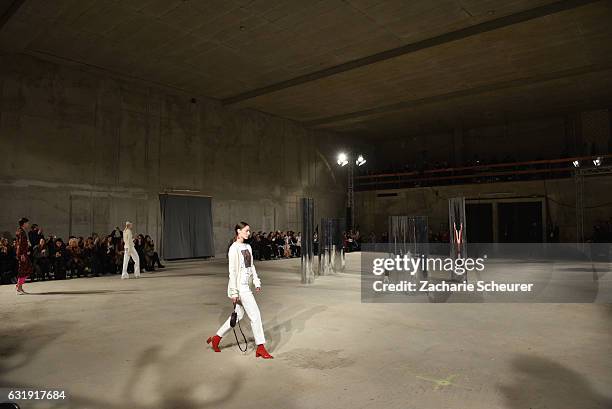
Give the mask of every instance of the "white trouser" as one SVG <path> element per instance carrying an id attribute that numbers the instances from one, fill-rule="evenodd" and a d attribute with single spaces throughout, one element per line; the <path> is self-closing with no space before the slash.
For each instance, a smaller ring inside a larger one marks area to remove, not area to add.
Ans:
<path id="1" fill-rule="evenodd" d="M 135 248 L 125 248 L 124 251 L 123 268 L 122 272 L 122 276 L 128 276 L 127 270 L 130 257 L 134 260 L 134 276 L 140 276 L 140 262 L 138 254 Z"/>
<path id="2" fill-rule="evenodd" d="M 251 322 L 252 331 L 257 345 L 266 344 L 261 317 L 259 309 L 254 296 L 249 287 L 241 286 L 239 291 L 240 303 L 243 305 L 237 304 L 236 307 L 237 317 L 240 321 L 244 316 L 245 311 Z M 222 338 L 231 328 L 230 323 L 231 315 L 219 329 L 216 334 Z"/>

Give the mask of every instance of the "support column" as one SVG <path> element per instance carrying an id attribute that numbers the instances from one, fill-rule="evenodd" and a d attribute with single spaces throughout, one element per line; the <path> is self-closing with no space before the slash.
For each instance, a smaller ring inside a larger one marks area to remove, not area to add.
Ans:
<path id="1" fill-rule="evenodd" d="M 313 284 L 315 277 L 313 269 L 313 258 L 314 254 L 313 250 L 314 220 L 314 200 L 311 198 L 301 198 L 302 221 L 301 242 L 301 280 L 302 284 Z"/>
<path id="2" fill-rule="evenodd" d="M 348 230 L 354 230 L 355 226 L 355 219 L 354 196 L 354 176 L 353 159 L 352 156 L 349 160 L 348 169 L 348 179 L 347 202 L 347 221 L 349 225 L 347 227 Z"/>

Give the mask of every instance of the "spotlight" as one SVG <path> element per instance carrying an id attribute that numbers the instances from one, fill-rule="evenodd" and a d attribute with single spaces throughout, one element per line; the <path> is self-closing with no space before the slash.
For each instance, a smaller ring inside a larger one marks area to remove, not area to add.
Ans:
<path id="1" fill-rule="evenodd" d="M 345 153 L 341 153 L 338 155 L 338 159 L 337 161 L 338 165 L 343 166 L 347 165 L 348 163 L 347 156 Z"/>
<path id="2" fill-rule="evenodd" d="M 575 160 L 572 162 L 574 167 L 577 168 L 581 167 L 580 166 L 580 162 L 577 160 Z"/>
<path id="3" fill-rule="evenodd" d="M 600 166 L 602 162 L 601 157 L 597 157 L 597 158 L 593 160 L 593 164 L 596 166 Z"/>
<path id="4" fill-rule="evenodd" d="M 361 166 L 366 163 L 366 161 L 362 155 L 359 155 L 356 161 L 356 165 L 359 166 Z"/>

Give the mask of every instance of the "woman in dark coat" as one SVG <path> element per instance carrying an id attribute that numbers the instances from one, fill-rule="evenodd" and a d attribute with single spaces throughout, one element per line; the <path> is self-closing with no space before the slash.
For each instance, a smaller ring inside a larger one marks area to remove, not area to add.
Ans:
<path id="1" fill-rule="evenodd" d="M 25 294 L 23 286 L 28 276 L 32 275 L 32 264 L 30 258 L 30 244 L 26 230 L 29 226 L 29 221 L 26 217 L 19 220 L 19 227 L 16 233 L 16 255 L 18 263 L 18 269 L 16 290 L 18 294 Z"/>
<path id="2" fill-rule="evenodd" d="M 33 257 L 34 261 L 33 265 L 35 273 L 36 280 L 46 280 L 48 277 L 50 266 L 49 250 L 45 239 L 41 237 L 38 244 L 33 248 Z"/>
<path id="3" fill-rule="evenodd" d="M 157 264 L 159 268 L 164 268 L 160 261 L 159 255 L 155 250 L 155 246 L 152 238 L 148 235 L 146 235 L 144 240 L 145 240 L 144 246 L 145 264 L 145 268 L 149 271 L 155 271 L 155 264 Z"/>
<path id="4" fill-rule="evenodd" d="M 66 273 L 68 258 L 65 246 L 61 238 L 58 238 L 55 242 L 54 248 L 55 250 L 53 258 L 53 263 L 54 279 L 58 280 L 62 280 L 66 279 Z"/>

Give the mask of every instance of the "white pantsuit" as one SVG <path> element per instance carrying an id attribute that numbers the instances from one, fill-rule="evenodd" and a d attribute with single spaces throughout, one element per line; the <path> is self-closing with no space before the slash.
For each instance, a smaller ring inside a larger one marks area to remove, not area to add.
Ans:
<path id="1" fill-rule="evenodd" d="M 136 277 L 140 277 L 140 262 L 138 254 L 135 248 L 133 246 L 130 248 L 125 248 L 124 251 L 122 277 L 128 277 L 128 273 L 127 270 L 130 258 L 131 257 L 134 262 L 134 274 Z"/>
<path id="2" fill-rule="evenodd" d="M 238 321 L 243 319 L 245 311 L 250 321 L 253 334 L 257 345 L 265 344 L 266 340 L 264 335 L 263 326 L 259 309 L 253 294 L 248 286 L 240 288 L 240 300 L 236 307 Z M 223 337 L 231 328 L 230 323 L 231 315 L 220 328 L 217 332 L 218 336 Z"/>
<path id="3" fill-rule="evenodd" d="M 239 297 L 239 301 L 236 306 L 236 310 L 239 321 L 244 317 L 245 312 L 251 322 L 252 331 L 257 345 L 261 345 L 265 343 L 265 339 L 261 315 L 254 295 L 251 289 L 251 283 L 257 288 L 261 288 L 261 282 L 254 266 L 251 246 L 247 244 L 238 242 L 234 242 L 228 251 L 229 267 L 229 278 L 227 294 L 229 298 Z M 217 332 L 218 336 L 222 337 L 231 329 L 230 324 L 231 315 L 220 328 Z"/>
<path id="4" fill-rule="evenodd" d="M 126 228 L 123 235 L 124 245 L 124 253 L 122 274 L 122 278 L 126 278 L 129 276 L 127 270 L 130 258 L 131 257 L 134 262 L 134 273 L 135 277 L 140 277 L 140 262 L 139 257 L 134 245 L 133 240 L 133 236 L 131 230 Z"/>

